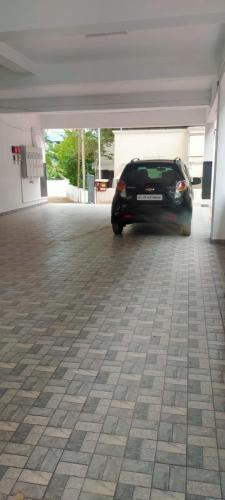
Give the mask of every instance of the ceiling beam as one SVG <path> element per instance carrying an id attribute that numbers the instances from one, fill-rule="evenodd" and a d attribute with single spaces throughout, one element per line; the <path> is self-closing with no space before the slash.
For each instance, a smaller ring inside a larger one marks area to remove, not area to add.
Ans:
<path id="1" fill-rule="evenodd" d="M 0 41 L 0 64 L 11 71 L 21 74 L 36 74 L 36 69 L 35 64 L 22 54 L 5 43 Z"/>
<path id="2" fill-rule="evenodd" d="M 152 92 L 165 92 L 167 93 L 172 91 L 176 92 L 185 91 L 204 91 L 204 89 L 210 89 L 214 83 L 215 78 L 207 76 L 204 77 L 178 78 L 161 79 L 157 78 L 143 80 L 115 81 L 89 82 L 64 84 L 66 83 L 46 85 L 42 84 L 7 87 L 0 86 L 0 99 L 9 99 L 45 97 L 78 96 L 91 96 L 107 94 L 107 95 L 130 94 L 136 93 L 144 94 Z"/>
<path id="3" fill-rule="evenodd" d="M 80 111 L 84 112 L 88 111 L 111 110 L 143 109 L 156 108 L 185 107 L 207 107 L 210 103 L 210 92 L 206 90 L 199 91 L 180 91 L 139 93 L 104 95 L 74 96 L 43 97 L 37 98 L 0 99 L 0 112 L 19 112 L 68 111 Z"/>
<path id="4" fill-rule="evenodd" d="M 97 60 L 90 64 L 90 61 L 84 61 L 73 64 L 69 63 L 49 64 L 45 63 L 38 66 L 38 77 L 34 75 L 18 75 L 12 78 L 12 75 L 0 68 L 0 89 L 5 90 L 5 89 L 22 88 L 38 85 L 45 86 L 62 84 L 64 85 L 73 83 L 73 85 L 94 84 L 101 83 L 104 77 L 104 82 L 136 81 L 137 80 L 166 79 L 206 77 L 213 77 L 217 72 L 217 66 L 216 61 L 207 54 L 204 58 L 199 59 L 198 53 L 178 61 L 176 56 L 171 54 L 167 57 L 160 58 L 147 56 L 148 57 L 139 57 L 111 59 L 105 60 Z"/>
<path id="5" fill-rule="evenodd" d="M 41 125 L 43 129 L 56 128 L 116 128 L 120 127 L 124 128 L 143 127 L 168 127 L 191 126 L 195 126 L 204 125 L 206 121 L 206 108 L 181 108 L 159 109 L 141 110 L 137 111 L 133 110 L 110 112 L 101 112 L 97 111 L 94 113 L 48 113 L 40 114 Z"/>

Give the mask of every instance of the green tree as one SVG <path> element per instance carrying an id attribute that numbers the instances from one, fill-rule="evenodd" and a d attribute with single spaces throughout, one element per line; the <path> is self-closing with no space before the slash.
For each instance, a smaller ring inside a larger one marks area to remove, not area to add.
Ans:
<path id="1" fill-rule="evenodd" d="M 71 184 L 76 185 L 77 183 L 77 159 L 78 139 L 78 135 L 76 131 L 70 130 L 65 130 L 65 136 L 62 142 L 54 145 L 54 152 L 56 156 L 57 168 L 60 173 L 69 180 Z"/>
<path id="2" fill-rule="evenodd" d="M 112 131 L 112 129 L 104 128 L 102 129 L 101 130 L 101 152 L 102 156 L 108 158 L 108 159 L 112 159 L 113 158 L 113 154 L 110 150 L 111 147 L 114 142 L 114 135 Z"/>
<path id="3" fill-rule="evenodd" d="M 77 185 L 77 171 L 79 132 L 78 130 L 74 130 L 66 129 L 63 140 L 58 144 L 54 144 L 49 141 L 48 136 L 45 137 L 46 149 L 46 160 L 48 176 L 49 179 L 57 179 L 66 177 L 72 185 Z M 93 164 L 97 161 L 98 147 L 98 131 L 95 129 L 85 130 L 85 156 L 86 172 L 94 173 Z M 103 156 L 110 158 L 109 148 L 113 141 L 114 137 L 112 131 L 109 129 L 101 129 L 101 152 Z M 80 185 L 82 185 L 82 179 L 81 168 L 80 171 Z"/>
<path id="4" fill-rule="evenodd" d="M 44 135 L 45 147 L 46 160 L 47 170 L 47 178 L 50 179 L 63 179 L 64 177 L 63 172 L 60 172 L 60 170 L 58 164 L 57 155 L 55 149 L 55 145 L 49 138 L 47 133 L 46 131 Z"/>

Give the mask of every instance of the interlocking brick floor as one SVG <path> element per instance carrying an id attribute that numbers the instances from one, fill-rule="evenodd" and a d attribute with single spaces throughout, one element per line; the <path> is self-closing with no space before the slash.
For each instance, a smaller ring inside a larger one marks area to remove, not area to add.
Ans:
<path id="1" fill-rule="evenodd" d="M 225 310 L 225 246 L 209 243 L 208 208 L 195 207 L 194 234 L 189 238 L 184 238 L 169 230 L 151 229 L 147 227 L 127 228 L 122 237 L 113 237 L 109 223 L 109 206 L 48 205 L 0 217 L 0 499 L 91 500 L 208 500 L 225 498 L 225 345 L 224 332 Z"/>

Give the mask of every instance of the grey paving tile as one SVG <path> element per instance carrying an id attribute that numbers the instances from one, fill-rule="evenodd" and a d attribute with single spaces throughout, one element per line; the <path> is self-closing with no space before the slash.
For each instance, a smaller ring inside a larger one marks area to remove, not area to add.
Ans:
<path id="1" fill-rule="evenodd" d="M 37 485 L 29 483 L 26 483 L 18 481 L 13 489 L 13 493 L 14 497 L 20 493 L 22 492 L 25 497 L 40 500 L 43 498 L 46 490 L 46 486 Z"/>
<path id="2" fill-rule="evenodd" d="M 129 485 L 121 483 L 118 483 L 114 497 L 115 500 L 123 500 L 126 498 L 132 499 L 135 487 L 133 485 Z"/>
<path id="3" fill-rule="evenodd" d="M 187 464 L 191 467 L 196 467 L 194 468 L 203 467 L 203 447 L 199 446 L 195 446 L 189 445 L 187 451 Z"/>
<path id="4" fill-rule="evenodd" d="M 60 459 L 62 454 L 62 449 L 52 448 L 50 449 L 49 449 L 40 467 L 40 470 L 50 472 L 54 472 L 58 463 Z"/>
<path id="5" fill-rule="evenodd" d="M 68 475 L 59 474 L 55 474 L 49 484 L 46 490 L 46 492 L 44 498 L 46 500 L 53 500 L 53 499 L 57 500 L 61 499 L 68 481 Z"/>
<path id="6" fill-rule="evenodd" d="M 79 500 L 100 500 L 100 497 L 101 499 L 102 500 L 114 500 L 114 497 L 106 495 L 101 495 L 101 497 L 98 494 L 94 494 L 88 493 L 87 492 L 83 493 L 81 491 L 79 498 Z"/>
<path id="7" fill-rule="evenodd" d="M 185 467 L 170 466 L 169 488 L 172 491 L 185 493 L 186 485 L 186 471 Z"/>
<path id="8" fill-rule="evenodd" d="M 158 434 L 158 439 L 162 441 L 168 441 L 168 442 L 173 440 L 173 425 L 172 423 L 160 422 Z"/>
<path id="9" fill-rule="evenodd" d="M 121 471 L 120 476 L 120 480 L 119 480 L 121 483 L 149 488 L 151 487 L 151 479 L 152 481 L 151 475 L 147 474 L 131 472 L 127 471 Z"/>
<path id="10" fill-rule="evenodd" d="M 23 444 L 13 443 L 9 442 L 4 448 L 5 453 L 11 453 L 17 455 L 23 455 L 29 457 L 31 454 L 33 450 L 33 448 L 31 445 Z"/>
<path id="11" fill-rule="evenodd" d="M 175 465 L 186 466 L 186 457 L 187 456 L 174 453 L 163 452 L 157 451 L 156 458 L 157 462 L 167 464 L 171 464 Z"/>
<path id="12" fill-rule="evenodd" d="M 164 464 L 156 463 L 154 469 L 153 480 L 152 487 L 156 489 L 164 490 L 168 490 L 169 486 L 169 480 L 170 472 L 169 465 Z"/>
<path id="13" fill-rule="evenodd" d="M 150 488 L 147 488 L 136 486 L 134 490 L 133 499 L 136 500 L 148 500 L 150 499 L 150 495 L 151 491 Z"/>
<path id="14" fill-rule="evenodd" d="M 96 480 L 87 478 L 85 480 L 82 488 L 83 492 L 88 493 L 95 494 L 101 496 L 103 495 L 108 496 L 112 496 L 113 498 L 116 488 L 116 483 L 112 482 Z"/>
<path id="15" fill-rule="evenodd" d="M 150 499 L 153 500 L 186 500 L 185 497 L 186 496 L 182 493 L 167 491 L 168 492 L 164 491 L 155 489 L 152 489 Z"/>
<path id="16" fill-rule="evenodd" d="M 0 465 L 0 481 L 5 474 L 8 469 L 8 467 L 3 465 Z"/>
<path id="17" fill-rule="evenodd" d="M 200 482 L 196 481 L 187 481 L 187 492 L 191 494 L 198 494 L 201 492 L 201 496 L 216 498 L 221 499 L 221 489 L 220 485 L 216 485 L 211 483 Z"/>
<path id="18" fill-rule="evenodd" d="M 36 469 L 40 470 L 42 463 L 46 456 L 48 452 L 48 448 L 37 446 L 36 446 L 33 451 L 27 463 L 27 467 L 30 469 Z"/>
<path id="19" fill-rule="evenodd" d="M 145 461 L 129 459 L 125 458 L 124 460 L 123 458 L 122 466 L 123 470 L 138 472 L 146 474 L 153 474 L 154 462 Z"/>
<path id="20" fill-rule="evenodd" d="M 107 456 L 94 454 L 92 457 L 90 465 L 88 469 L 88 477 L 95 479 L 101 479 L 103 478 L 103 474 L 106 466 L 107 460 Z"/>
<path id="21" fill-rule="evenodd" d="M 74 451 L 65 450 L 62 455 L 61 458 L 62 461 L 66 462 L 79 463 L 77 464 L 89 465 L 90 461 L 91 461 L 92 455 L 91 453 L 86 453 Z"/>
<path id="22" fill-rule="evenodd" d="M 86 465 L 68 462 L 64 462 L 60 461 L 58 464 L 56 471 L 56 474 L 62 475 L 75 476 L 80 477 L 82 478 L 86 476 L 87 471 L 87 467 Z"/>

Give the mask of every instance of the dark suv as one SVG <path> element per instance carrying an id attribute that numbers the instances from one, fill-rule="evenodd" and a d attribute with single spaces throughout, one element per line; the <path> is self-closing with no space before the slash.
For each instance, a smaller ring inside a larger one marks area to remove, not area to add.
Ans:
<path id="1" fill-rule="evenodd" d="M 133 160 L 126 165 L 119 180 L 113 200 L 112 205 L 112 212 L 111 219 L 113 232 L 120 235 L 125 225 L 139 222 L 144 223 L 172 223 L 178 225 L 180 229 L 180 233 L 188 237 L 191 233 L 192 205 L 193 194 L 192 185 L 201 183 L 201 179 L 196 177 L 191 179 L 186 166 L 180 159 L 170 160 L 139 160 Z"/>

